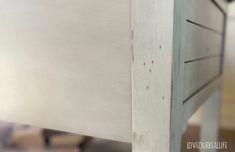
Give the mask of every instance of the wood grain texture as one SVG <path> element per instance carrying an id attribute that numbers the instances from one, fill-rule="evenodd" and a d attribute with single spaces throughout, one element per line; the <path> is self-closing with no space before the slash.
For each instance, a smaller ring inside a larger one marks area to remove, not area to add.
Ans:
<path id="1" fill-rule="evenodd" d="M 133 67 L 133 95 L 132 108 L 133 112 L 132 114 L 133 118 L 132 123 L 132 134 L 133 138 L 132 143 L 132 152 L 154 152 L 158 151 L 165 152 L 169 152 L 170 148 L 170 123 L 171 101 L 171 81 L 172 59 L 173 35 L 173 22 L 174 0 L 167 0 L 163 1 L 159 0 L 150 0 L 146 1 L 140 0 L 132 0 L 132 20 L 133 42 L 133 52 L 134 56 Z M 158 17 L 160 13 L 162 16 Z"/>
<path id="2" fill-rule="evenodd" d="M 0 0 L 0 73 L 0 95 L 1 99 L 0 114 L 0 119 L 10 121 L 77 133 L 104 138 L 130 142 L 131 138 L 131 82 L 130 17 L 130 1 L 108 0 L 56 0 L 52 1 L 44 0 Z"/>

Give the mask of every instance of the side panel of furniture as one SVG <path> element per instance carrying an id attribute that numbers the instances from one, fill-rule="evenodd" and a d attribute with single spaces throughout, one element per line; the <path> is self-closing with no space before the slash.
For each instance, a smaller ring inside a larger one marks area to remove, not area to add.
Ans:
<path id="1" fill-rule="evenodd" d="M 77 133 L 104 138 L 130 142 L 131 138 L 131 67 L 130 0 L 121 1 L 117 0 L 52 0 L 0 0 L 0 85 L 0 97 L 1 101 L 0 112 L 0 119 L 3 120 L 27 124 L 48 128 Z"/>
<path id="2" fill-rule="evenodd" d="M 171 151 L 177 150 L 177 152 L 180 150 L 180 143 L 177 141 L 187 127 L 187 121 L 191 116 L 211 95 L 215 91 L 220 87 L 221 79 L 220 80 L 221 70 L 223 41 L 224 27 L 224 11 L 221 10 L 213 0 L 175 0 L 174 27 L 173 63 L 172 76 L 172 93 L 171 126 Z"/>
<path id="3" fill-rule="evenodd" d="M 219 87 L 218 83 L 215 81 L 220 77 L 221 73 L 222 54 L 224 26 L 224 13 L 214 0 L 183 0 L 183 4 L 182 25 L 182 32 L 180 45 L 181 47 L 181 59 L 184 64 L 182 64 L 183 72 L 183 82 L 182 103 L 184 104 L 187 102 L 198 102 L 196 103 L 192 103 L 196 109 L 211 95 L 211 91 L 205 91 L 208 93 L 203 95 L 204 96 L 203 101 L 198 100 L 194 101 L 194 96 L 200 96 L 200 92 L 206 89 L 213 90 Z M 215 83 L 214 87 L 209 87 L 210 83 Z M 202 97 L 197 97 L 198 99 Z M 195 111 L 191 112 L 191 114 Z"/>

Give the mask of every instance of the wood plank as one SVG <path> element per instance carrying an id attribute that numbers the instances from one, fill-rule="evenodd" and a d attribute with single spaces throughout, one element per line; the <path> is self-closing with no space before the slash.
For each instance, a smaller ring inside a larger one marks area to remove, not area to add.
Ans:
<path id="1" fill-rule="evenodd" d="M 217 57 L 213 58 L 197 61 L 185 64 L 184 75 L 184 102 L 186 102 L 191 95 L 195 94 L 199 90 L 206 84 L 219 75 L 220 69 L 220 57 Z"/>
<path id="2" fill-rule="evenodd" d="M 184 41 L 182 45 L 182 49 L 185 49 L 186 54 L 185 56 L 185 60 L 186 62 L 194 60 L 199 60 L 204 58 L 208 58 L 221 55 L 222 35 L 219 34 L 207 29 L 201 27 L 190 23 L 186 23 L 186 29 L 185 33 L 187 33 L 184 38 Z"/>
<path id="3" fill-rule="evenodd" d="M 211 0 L 184 0 L 183 5 L 184 3 L 184 12 L 187 17 L 185 18 L 188 20 L 195 22 L 199 24 L 207 27 L 222 33 L 223 29 L 223 15 L 221 11 L 213 4 Z"/>
<path id="4" fill-rule="evenodd" d="M 130 5 L 130 1 L 108 0 L 58 0 L 54 1 L 42 0 L 0 0 L 0 73 L 0 95 L 2 103 L 0 107 L 0 119 L 3 120 L 27 124 L 41 127 L 54 129 L 94 136 L 104 138 L 131 142 L 131 76 Z"/>
<path id="5" fill-rule="evenodd" d="M 165 1 L 159 0 L 131 0 L 132 18 L 133 42 L 133 52 L 134 56 L 133 69 L 133 92 L 132 111 L 133 109 L 132 118 L 132 152 L 153 152 L 157 151 L 166 152 L 170 152 L 170 129 L 171 99 L 171 76 L 172 64 L 173 28 L 174 0 L 169 0 Z M 160 13 L 162 17 L 159 17 Z M 178 152 L 175 149 L 174 152 Z"/>

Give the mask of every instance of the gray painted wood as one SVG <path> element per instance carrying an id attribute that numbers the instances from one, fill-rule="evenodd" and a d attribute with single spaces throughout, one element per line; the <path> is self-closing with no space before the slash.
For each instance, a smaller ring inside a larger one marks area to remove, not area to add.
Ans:
<path id="1" fill-rule="evenodd" d="M 183 123 L 181 123 L 185 125 L 184 127 L 183 125 L 183 130 L 185 130 L 187 126 L 187 123 L 190 118 L 198 109 L 209 97 L 211 95 L 217 90 L 221 83 L 221 77 L 216 78 L 214 81 L 207 85 L 207 87 L 206 87 L 191 98 L 184 104 L 183 111 L 184 112 L 183 119 Z M 182 121 L 182 118 L 181 119 Z"/>
<path id="2" fill-rule="evenodd" d="M 181 148 L 181 138 L 183 131 L 182 127 L 183 128 L 184 124 L 182 123 L 183 111 L 183 103 L 182 105 L 184 89 L 183 91 L 184 75 L 184 59 L 185 59 L 184 55 L 185 55 L 182 49 L 182 44 L 181 44 L 185 37 L 182 35 L 186 35 L 185 20 L 184 16 L 183 1 L 181 0 L 175 0 L 174 20 L 174 24 L 173 47 L 173 54 L 172 58 L 173 62 L 172 73 L 172 87 L 171 108 L 171 113 L 170 140 L 170 152 L 180 152 Z"/>
<path id="3" fill-rule="evenodd" d="M 217 80 L 220 76 L 221 52 L 222 45 L 223 13 L 219 9 L 212 1 L 208 0 L 204 1 L 204 0 L 192 0 L 188 1 L 182 1 L 184 2 L 178 9 L 182 9 L 180 23 L 180 42 L 178 42 L 179 52 L 175 60 L 179 62 L 180 68 L 180 74 L 177 80 L 184 86 L 181 92 L 180 91 L 175 95 L 182 96 L 177 99 L 178 104 L 187 103 L 178 109 L 182 112 L 181 116 L 185 117 L 188 120 L 192 113 L 196 112 L 195 111 L 217 87 L 220 82 L 221 81 Z M 194 21 L 191 23 L 186 20 Z M 183 126 L 183 130 L 186 128 Z"/>
<path id="4" fill-rule="evenodd" d="M 219 57 L 209 58 L 209 59 L 197 61 L 185 64 L 184 69 L 184 100 L 185 100 L 199 89 L 212 80 L 219 75 L 220 75 L 220 55 Z"/>
<path id="5" fill-rule="evenodd" d="M 219 74 L 220 67 L 221 41 L 222 43 L 223 16 L 222 12 L 209 0 L 177 0 L 175 1 L 174 24 L 174 34 L 173 57 L 173 66 L 172 73 L 173 77 L 172 82 L 172 89 L 171 130 L 170 151 L 180 151 L 180 142 L 181 136 L 186 129 L 187 128 L 188 120 L 192 115 L 219 86 L 221 82 Z"/>
<path id="6" fill-rule="evenodd" d="M 183 5 L 185 5 L 184 8 L 185 9 L 184 12 L 187 17 L 186 16 L 186 20 L 189 20 L 195 22 L 199 24 L 215 30 L 221 32 L 223 31 L 223 15 L 219 9 L 213 4 L 211 0 L 184 0 Z"/>
<path id="7" fill-rule="evenodd" d="M 222 34 L 206 29 L 196 25 L 190 23 L 186 23 L 186 33 L 184 41 L 185 45 L 182 45 L 186 48 L 182 48 L 186 50 L 185 55 L 185 61 L 189 61 L 201 59 L 209 58 L 221 55 L 221 54 Z"/>

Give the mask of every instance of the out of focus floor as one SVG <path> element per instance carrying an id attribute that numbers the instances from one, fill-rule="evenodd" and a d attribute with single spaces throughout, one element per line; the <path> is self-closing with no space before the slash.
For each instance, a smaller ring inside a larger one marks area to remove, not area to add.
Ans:
<path id="1" fill-rule="evenodd" d="M 12 142 L 10 146 L 0 149 L 0 152 L 80 152 L 77 145 L 81 140 L 81 136 L 72 134 L 54 135 L 56 136 L 52 137 L 51 146 L 47 148 L 45 148 L 42 138 L 41 129 L 33 128 L 28 129 L 24 129 L 19 131 L 14 132 L 11 139 Z M 86 152 L 131 152 L 131 145 L 129 144 L 111 141 L 99 139 L 93 139 L 85 151 Z M 199 137 L 199 127 L 190 127 L 186 132 L 182 138 L 182 152 L 198 152 L 195 150 L 187 150 L 186 145 L 187 141 L 198 141 Z M 220 141 L 227 141 L 229 149 L 225 149 L 218 152 L 235 152 L 235 131 L 221 130 L 220 133 Z"/>
<path id="2" fill-rule="evenodd" d="M 188 150 L 187 147 L 187 142 L 191 141 L 193 142 L 197 142 L 199 141 L 200 127 L 190 126 L 185 133 L 182 138 L 182 143 L 181 148 L 182 146 L 182 152 L 200 152 L 197 150 Z M 219 141 L 223 142 L 227 142 L 228 149 L 222 149 L 217 151 L 220 152 L 235 152 L 235 130 L 221 129 L 219 132 Z"/>

